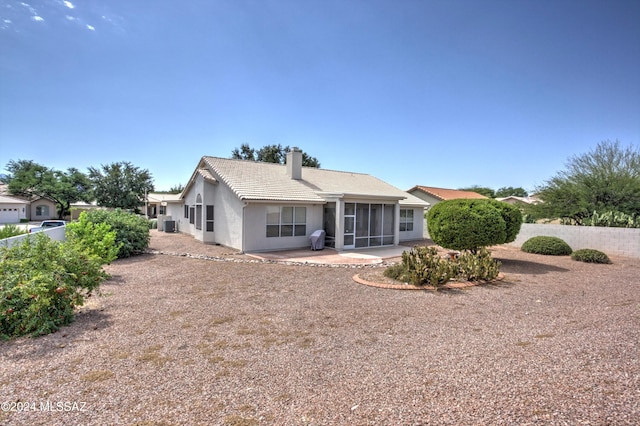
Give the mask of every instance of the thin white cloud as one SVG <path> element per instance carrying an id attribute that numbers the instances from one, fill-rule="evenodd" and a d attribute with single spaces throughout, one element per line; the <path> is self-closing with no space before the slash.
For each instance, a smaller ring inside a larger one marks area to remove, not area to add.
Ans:
<path id="1" fill-rule="evenodd" d="M 72 16 L 66 15 L 66 19 L 70 21 L 75 21 L 78 19 Z"/>
<path id="2" fill-rule="evenodd" d="M 94 27 L 91 25 L 87 24 L 86 27 L 88 29 L 92 31 L 95 31 L 95 27 Z"/>
<path id="3" fill-rule="evenodd" d="M 38 22 L 43 22 L 44 20 L 45 19 L 37 15 L 36 16 L 32 16 L 31 19 Z"/>
<path id="4" fill-rule="evenodd" d="M 76 7 L 69 1 L 63 1 L 64 5 L 70 9 L 74 9 Z"/>

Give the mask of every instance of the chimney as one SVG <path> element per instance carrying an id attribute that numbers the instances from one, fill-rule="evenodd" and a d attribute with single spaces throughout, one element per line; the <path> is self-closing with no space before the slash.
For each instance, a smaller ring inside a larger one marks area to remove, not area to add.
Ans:
<path id="1" fill-rule="evenodd" d="M 301 180 L 302 156 L 302 152 L 298 147 L 293 147 L 290 152 L 287 153 L 286 158 L 286 171 L 288 176 L 292 179 Z"/>

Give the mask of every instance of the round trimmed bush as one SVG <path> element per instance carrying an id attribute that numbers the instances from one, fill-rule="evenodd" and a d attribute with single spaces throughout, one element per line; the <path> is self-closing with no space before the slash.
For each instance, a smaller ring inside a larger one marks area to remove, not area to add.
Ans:
<path id="1" fill-rule="evenodd" d="M 431 207 L 428 213 L 427 224 L 430 237 L 438 245 L 445 248 L 456 250 L 470 250 L 476 252 L 479 248 L 504 243 L 507 237 L 507 226 L 500 209 L 496 208 L 488 199 L 455 199 L 438 203 Z"/>
<path id="2" fill-rule="evenodd" d="M 611 262 L 607 255 L 600 251 L 593 249 L 580 249 L 573 252 L 571 256 L 573 260 L 589 263 L 609 264 Z"/>
<path id="3" fill-rule="evenodd" d="M 570 255 L 572 251 L 571 247 L 563 240 L 557 237 L 547 236 L 537 236 L 529 239 L 521 246 L 521 250 L 528 253 L 548 255 Z"/>
<path id="4" fill-rule="evenodd" d="M 509 243 L 515 241 L 516 238 L 521 228 L 523 220 L 522 213 L 518 207 L 505 202 L 493 199 L 489 199 L 484 201 L 486 201 L 499 210 L 502 217 L 506 225 L 506 239 L 501 243 Z"/>

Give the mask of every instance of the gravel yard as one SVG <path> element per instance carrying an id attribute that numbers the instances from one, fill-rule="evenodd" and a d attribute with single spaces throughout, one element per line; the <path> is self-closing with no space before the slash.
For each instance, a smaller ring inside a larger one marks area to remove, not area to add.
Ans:
<path id="1" fill-rule="evenodd" d="M 568 258 L 526 254 L 513 247 L 494 247 L 492 255 L 502 261 L 505 279 L 497 284 L 437 292 L 385 290 L 354 283 L 353 274 L 367 270 L 344 267 L 299 266 L 256 262 L 221 247 L 203 245 L 186 236 L 153 232 L 151 247 L 155 250 L 229 257 L 229 261 L 202 260 L 183 256 L 149 254 L 115 262 L 107 268 L 113 277 L 102 286 L 102 297 L 92 297 L 73 324 L 50 336 L 0 342 L 0 421 L 1 425 L 163 425 L 186 424 L 217 425 L 371 425 L 464 424 L 468 425 L 563 424 L 616 425 L 637 424 L 640 417 L 640 259 L 612 257 L 613 265 L 584 264 Z"/>

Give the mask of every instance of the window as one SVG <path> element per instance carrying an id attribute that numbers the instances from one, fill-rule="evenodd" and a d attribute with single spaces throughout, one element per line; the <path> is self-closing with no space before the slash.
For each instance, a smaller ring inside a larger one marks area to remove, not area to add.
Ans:
<path id="1" fill-rule="evenodd" d="M 197 230 L 201 230 L 202 228 L 202 205 L 200 204 L 196 205 L 195 216 L 195 226 Z"/>
<path id="2" fill-rule="evenodd" d="M 401 232 L 406 231 L 413 231 L 414 227 L 414 211 L 411 209 L 400 209 L 400 219 L 399 224 Z"/>
<path id="3" fill-rule="evenodd" d="M 212 205 L 208 205 L 206 206 L 205 219 L 205 231 L 208 232 L 214 232 L 214 206 Z"/>
<path id="4" fill-rule="evenodd" d="M 36 207 L 36 216 L 48 216 L 49 214 L 49 206 L 44 205 L 40 205 Z"/>
<path id="5" fill-rule="evenodd" d="M 266 237 L 281 237 L 302 236 L 306 236 L 306 207 L 289 207 L 267 206 L 267 214 Z"/>
<path id="6" fill-rule="evenodd" d="M 189 207 L 190 206 L 186 205 L 184 207 L 184 218 L 188 218 L 190 217 L 189 214 Z"/>
<path id="7" fill-rule="evenodd" d="M 162 215 L 166 215 L 166 206 L 160 206 L 159 209 L 159 214 Z"/>
<path id="8" fill-rule="evenodd" d="M 195 207 L 189 207 L 189 222 L 190 224 L 194 224 L 195 222 Z"/>

